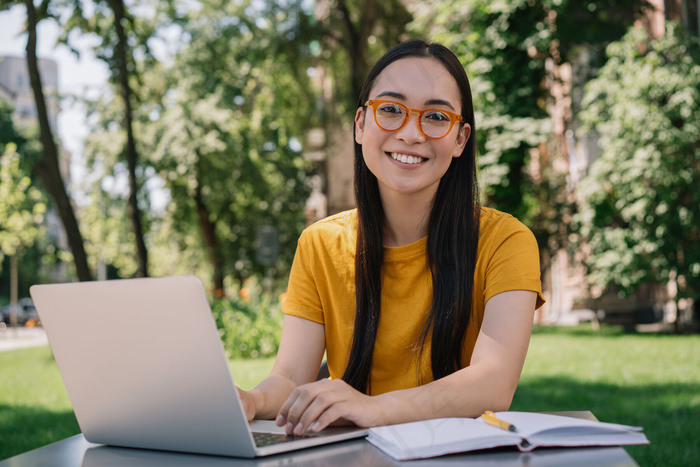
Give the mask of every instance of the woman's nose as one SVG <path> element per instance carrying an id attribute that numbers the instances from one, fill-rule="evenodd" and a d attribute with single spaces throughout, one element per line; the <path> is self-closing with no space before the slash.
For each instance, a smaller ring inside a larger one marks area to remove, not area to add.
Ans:
<path id="1" fill-rule="evenodd" d="M 409 112 L 406 123 L 396 132 L 396 137 L 408 143 L 424 142 L 426 138 L 421 128 L 420 115 Z"/>

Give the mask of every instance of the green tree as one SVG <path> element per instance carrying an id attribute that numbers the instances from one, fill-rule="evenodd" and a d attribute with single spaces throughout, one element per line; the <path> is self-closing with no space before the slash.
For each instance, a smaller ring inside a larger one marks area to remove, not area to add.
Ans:
<path id="1" fill-rule="evenodd" d="M 222 295 L 227 277 L 239 282 L 247 277 L 288 270 L 299 232 L 304 225 L 303 207 L 308 191 L 306 184 L 306 164 L 301 155 L 301 140 L 306 128 L 323 118 L 315 109 L 315 91 L 306 72 L 312 57 L 309 46 L 310 13 L 298 2 L 250 4 L 213 1 L 200 3 L 197 9 L 172 11 L 170 27 L 173 33 L 169 45 L 175 54 L 164 62 L 136 60 L 138 81 L 134 128 L 138 150 L 146 156 L 142 161 L 143 177 L 160 181 L 169 200 L 164 212 L 152 212 L 153 234 L 148 239 L 154 273 L 194 273 L 211 275 L 214 294 Z M 119 124 L 119 111 L 107 98 L 91 104 L 97 123 L 86 144 L 86 155 L 95 173 L 116 174 L 122 171 L 113 147 L 126 138 Z M 260 226 L 275 227 L 279 233 L 280 261 L 270 269 L 256 258 L 257 232 Z M 119 201 L 99 178 L 89 191 L 93 203 L 88 210 L 93 220 L 113 210 Z M 111 218 L 112 228 L 105 227 L 107 220 L 94 224 L 94 252 L 103 232 L 110 232 L 109 238 L 124 238 L 120 220 Z M 110 240 L 102 255 L 123 273 L 130 263 L 116 259 L 128 253 Z"/>
<path id="2" fill-rule="evenodd" d="M 41 158 L 42 149 L 37 134 L 37 129 L 29 127 L 20 132 L 16 128 L 12 119 L 13 107 L 0 97 L 0 148 L 9 147 L 11 142 L 16 148 L 16 152 L 21 155 L 17 172 L 29 175 L 32 186 L 37 186 L 36 177 L 31 175 L 37 160 Z M 4 266 L 0 255 L 0 294 L 8 294 L 14 297 L 14 289 L 20 294 L 24 293 L 29 285 L 38 281 L 40 276 L 40 268 L 47 246 L 38 241 L 32 246 L 23 246 L 21 257 L 13 256 L 11 260 L 7 257 Z M 13 286 L 15 282 L 13 272 L 17 273 L 17 289 Z M 17 269 L 13 267 L 12 261 L 17 261 Z M 43 193 L 44 200 L 47 194 Z"/>
<path id="3" fill-rule="evenodd" d="M 98 279 L 106 279 L 137 276 L 138 266 L 136 254 L 136 246 L 133 240 L 131 228 L 127 213 L 127 191 L 116 190 L 117 180 L 127 180 L 126 168 L 119 166 L 114 170 L 104 171 L 104 166 L 94 164 L 93 171 L 94 180 L 88 180 L 83 188 L 91 203 L 82 207 L 81 218 L 86 226 L 85 233 L 85 246 L 91 261 L 91 267 L 96 270 Z M 85 148 L 86 154 L 90 154 L 97 139 L 112 136 L 107 133 L 96 130 L 90 136 Z M 104 145 L 108 146 L 113 139 L 109 138 Z"/>
<path id="4" fill-rule="evenodd" d="M 59 158 L 57 146 L 49 123 L 36 50 L 37 40 L 37 23 L 52 16 L 49 11 L 51 4 L 50 0 L 43 0 L 37 8 L 32 0 L 25 0 L 24 4 L 27 12 L 27 35 L 26 58 L 29 71 L 30 81 L 36 106 L 40 132 L 40 140 L 43 147 L 42 157 L 37 160 L 34 169 L 50 195 L 64 227 L 75 265 L 78 278 L 82 280 L 91 280 L 92 276 L 88 264 L 82 237 L 70 197 L 65 187 L 65 183 L 59 168 Z M 16 4 L 22 3 L 15 0 L 0 0 L 0 10 L 5 10 Z"/>
<path id="5" fill-rule="evenodd" d="M 581 184 L 582 203 L 580 216 L 581 234 L 591 250 L 587 263 L 591 283 L 604 289 L 614 283 L 623 294 L 632 294 L 637 286 L 645 282 L 664 283 L 675 280 L 678 291 L 677 298 L 700 296 L 700 250 L 696 247 L 700 241 L 700 138 L 700 56 L 697 40 L 692 40 L 675 24 L 669 23 L 665 37 L 650 41 L 643 30 L 633 27 L 625 37 L 607 48 L 608 60 L 595 79 L 588 83 L 584 103 L 587 107 L 581 118 L 600 134 L 601 157 L 590 167 L 590 174 Z"/>
<path id="6" fill-rule="evenodd" d="M 356 102 L 370 67 L 378 57 L 401 40 L 407 38 L 406 27 L 413 18 L 402 1 L 396 0 L 336 0 L 325 5 L 320 17 L 320 26 L 317 30 L 314 45 L 321 46 L 316 50 L 324 65 L 334 78 L 334 104 L 338 109 L 332 116 L 354 117 Z"/>
<path id="7" fill-rule="evenodd" d="M 152 160 L 170 192 L 173 207 L 166 212 L 174 217 L 172 225 L 182 233 L 197 225 L 211 268 L 215 292 L 223 294 L 223 279 L 228 276 L 240 281 L 251 275 L 261 275 L 270 269 L 256 260 L 257 233 L 260 226 L 273 226 L 279 233 L 281 259 L 274 269 L 286 270 L 291 261 L 299 231 L 303 226 L 303 205 L 308 192 L 305 181 L 305 163 L 302 158 L 300 141 L 306 126 L 322 118 L 314 110 L 313 92 L 306 71 L 310 57 L 307 34 L 310 15 L 299 2 L 272 3 L 253 6 L 235 3 L 214 1 L 202 3 L 202 8 L 189 14 L 183 30 L 190 40 L 174 59 L 174 65 L 166 71 L 171 83 L 176 83 L 162 102 L 162 111 L 150 134 Z"/>
<path id="8" fill-rule="evenodd" d="M 13 142 L 3 146 L 4 153 L 0 158 L 0 265 L 5 255 L 10 256 L 11 268 L 11 285 L 10 290 L 11 304 L 16 310 L 18 295 L 18 258 L 26 247 L 31 247 L 43 231 L 42 225 L 46 209 L 41 191 L 32 185 L 30 177 L 20 169 L 20 156 L 16 151 L 16 146 Z M 16 313 L 12 313 L 11 325 L 16 326 Z"/>
<path id="9" fill-rule="evenodd" d="M 115 86 L 121 99 L 122 107 L 120 111 L 121 123 L 125 136 L 120 158 L 126 162 L 128 182 L 128 195 L 126 209 L 135 245 L 136 265 L 135 277 L 148 277 L 148 253 L 144 238 L 144 226 L 142 210 L 139 204 L 139 196 L 141 181 L 138 176 L 139 158 L 134 130 L 133 102 L 135 98 L 133 88 L 138 82 L 137 69 L 134 62 L 134 51 L 141 54 L 144 61 L 151 62 L 148 40 L 152 34 L 152 23 L 140 19 L 131 14 L 123 0 L 99 0 L 91 2 L 91 12 L 89 17 L 85 16 L 83 1 L 76 0 L 68 4 L 71 15 L 64 25 L 65 31 L 61 41 L 69 45 L 70 33 L 77 30 L 83 33 L 95 35 L 102 40 L 95 48 L 96 55 L 108 65 L 111 72 L 111 81 Z"/>

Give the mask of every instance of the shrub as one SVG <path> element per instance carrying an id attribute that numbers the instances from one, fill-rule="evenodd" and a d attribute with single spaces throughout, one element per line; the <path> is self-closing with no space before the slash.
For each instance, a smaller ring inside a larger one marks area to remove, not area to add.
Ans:
<path id="1" fill-rule="evenodd" d="M 698 42 L 670 21 L 665 36 L 650 41 L 642 28 L 633 28 L 621 41 L 610 44 L 607 50 L 609 59 L 596 78 L 587 84 L 583 103 L 585 110 L 579 114 L 583 123 L 599 132 L 602 155 L 590 166 L 589 175 L 578 185 L 582 199 L 579 218 L 580 232 L 592 251 L 587 261 L 590 283 L 602 289 L 613 283 L 625 294 L 632 294 L 639 284 L 675 282 L 678 288 L 677 298 L 695 298 L 700 292 L 700 219 L 698 208 L 700 204 L 700 51 Z"/>
<path id="2" fill-rule="evenodd" d="M 282 323 L 281 302 L 269 293 L 264 293 L 258 290 L 252 291 L 247 288 L 242 288 L 236 297 L 222 299 L 214 302 L 212 306 L 213 314 L 222 339 L 223 344 L 229 358 L 262 358 L 276 355 L 281 335 Z"/>

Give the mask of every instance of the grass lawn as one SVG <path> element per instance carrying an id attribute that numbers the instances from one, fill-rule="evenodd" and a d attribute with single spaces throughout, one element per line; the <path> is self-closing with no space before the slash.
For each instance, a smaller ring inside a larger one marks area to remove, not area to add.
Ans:
<path id="1" fill-rule="evenodd" d="M 596 333 L 586 326 L 574 328 L 538 328 L 534 332 L 523 373 L 511 409 L 529 411 L 590 410 L 602 421 L 642 426 L 652 445 L 647 446 L 632 446 L 625 448 L 640 465 L 664 465 L 675 466 L 698 465 L 700 458 L 700 335 L 654 335 L 626 334 L 614 327 L 605 327 Z"/>
<path id="2" fill-rule="evenodd" d="M 529 411 L 590 410 L 601 420 L 643 426 L 652 445 L 626 448 L 640 465 L 695 465 L 700 459 L 700 357 L 700 336 L 674 336 L 625 334 L 615 328 L 604 328 L 599 332 L 594 332 L 585 327 L 573 328 L 536 328 L 521 380 L 511 410 Z M 0 352 L 0 460 L 75 434 L 79 431 L 61 379 L 48 347 Z M 232 370 L 237 383 L 245 389 L 251 388 L 269 372 L 274 359 L 232 361 Z"/>

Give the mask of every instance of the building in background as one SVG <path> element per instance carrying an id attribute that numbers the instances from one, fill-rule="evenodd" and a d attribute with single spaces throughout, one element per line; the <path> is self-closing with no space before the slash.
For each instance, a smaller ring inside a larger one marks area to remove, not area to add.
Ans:
<path id="1" fill-rule="evenodd" d="M 0 56 L 0 86 L 4 91 L 3 96 L 13 104 L 15 111 L 13 115 L 13 121 L 18 128 L 25 128 L 38 122 L 37 113 L 28 70 L 25 58 L 6 56 Z M 57 62 L 47 59 L 40 59 L 38 64 L 44 89 L 50 126 L 53 132 L 57 132 L 57 121 L 60 110 L 58 100 L 58 67 Z"/>

